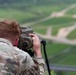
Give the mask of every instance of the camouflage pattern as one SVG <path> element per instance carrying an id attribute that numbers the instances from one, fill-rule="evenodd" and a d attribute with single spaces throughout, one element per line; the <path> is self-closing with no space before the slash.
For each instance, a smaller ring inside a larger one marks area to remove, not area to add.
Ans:
<path id="1" fill-rule="evenodd" d="M 5 61 L 3 62 L 0 62 L 0 67 L 1 65 L 2 67 L 0 70 L 0 75 L 40 75 L 40 71 L 37 64 L 38 64 L 35 60 L 36 64 L 32 65 L 34 66 L 29 67 L 26 69 L 19 71 L 19 67 L 20 69 L 19 65 L 20 67 L 19 63 L 12 59 L 4 59 L 0 57 L 2 61 Z M 1 64 L 2 63 L 2 65 Z"/>
<path id="2" fill-rule="evenodd" d="M 32 56 L 31 58 L 29 54 L 21 50 L 16 47 L 13 47 L 10 41 L 9 41 L 5 39 L 0 38 L 0 75 L 44 75 L 44 64 L 45 64 L 43 59 L 34 58 L 36 59 L 33 59 Z"/>
<path id="3" fill-rule="evenodd" d="M 31 68 L 28 68 L 20 72 L 19 75 L 40 75 L 40 72 L 37 66 L 31 66 Z"/>

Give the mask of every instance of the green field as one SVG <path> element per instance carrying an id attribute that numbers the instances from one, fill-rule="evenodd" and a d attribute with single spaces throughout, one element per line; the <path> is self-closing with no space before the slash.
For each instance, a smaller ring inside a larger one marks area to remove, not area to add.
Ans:
<path id="1" fill-rule="evenodd" d="M 39 6 L 35 5 L 30 6 L 32 7 L 27 7 L 27 9 L 23 3 L 22 7 L 21 8 L 21 4 L 17 4 L 17 6 L 15 3 L 13 6 L 12 4 L 9 8 L 8 6 L 4 8 L 5 7 L 1 8 L 0 9 L 0 18 L 4 19 L 8 19 L 6 18 L 11 19 L 17 20 L 19 23 L 23 24 L 21 23 L 24 23 L 38 20 L 45 17 L 49 15 L 53 12 L 61 11 L 63 9 L 68 6 L 70 5 L 65 4 L 67 5 L 62 4 L 60 8 L 60 5 L 59 4 L 53 5 L 41 5 Z M 46 9 L 47 9 L 47 10 L 46 11 Z"/>
<path id="2" fill-rule="evenodd" d="M 30 12 L 22 11 L 14 9 L 13 10 L 11 9 L 0 9 L 0 18 L 3 19 L 12 19 L 18 21 L 20 23 L 25 23 L 29 20 L 31 20 L 31 18 L 36 18 L 36 17 L 40 18 L 35 14 Z"/>
<path id="3" fill-rule="evenodd" d="M 51 13 L 60 11 L 65 8 L 69 6 L 68 4 L 63 5 L 65 4 L 58 4 L 52 5 L 54 4 L 50 4 L 48 5 L 44 5 L 36 6 L 32 6 L 30 11 L 36 12 L 41 14 L 50 15 Z M 60 8 L 60 6 L 61 6 L 61 7 Z"/>
<path id="4" fill-rule="evenodd" d="M 50 26 L 48 25 L 52 26 L 51 25 L 53 26 L 63 24 L 71 22 L 75 22 L 76 20 L 76 19 L 68 17 L 57 17 L 59 18 L 54 18 L 47 20 L 44 22 L 38 23 L 41 25 L 45 25 Z"/>
<path id="5" fill-rule="evenodd" d="M 48 26 L 52 28 L 52 35 L 54 35 L 55 36 L 58 32 L 60 28 L 67 27 L 75 24 L 76 20 L 76 19 L 75 19 L 68 17 L 59 17 L 61 18 L 56 18 L 50 19 L 44 22 L 42 22 L 31 27 L 35 30 L 33 31 L 35 31 L 42 34 L 46 34 Z M 71 35 L 75 36 L 75 33 L 74 33 L 70 35 L 69 33 L 69 37 L 73 36 Z M 74 36 L 74 38 L 75 38 L 75 37 Z"/>
<path id="6" fill-rule="evenodd" d="M 49 63 L 55 64 L 68 65 L 76 65 L 76 61 L 74 57 L 76 56 L 76 47 L 68 46 L 70 47 L 68 47 L 62 51 L 66 51 L 67 52 L 60 52 L 56 54 L 55 55 L 54 57 L 49 60 L 51 62 Z M 68 49 L 70 51 L 67 51 Z"/>
<path id="7" fill-rule="evenodd" d="M 76 7 L 70 10 L 65 14 L 68 14 L 72 15 L 76 14 Z"/>
<path id="8" fill-rule="evenodd" d="M 70 45 L 58 43 L 47 43 L 46 46 L 48 56 L 57 54 L 62 51 L 65 50 L 65 49 L 70 47 Z"/>
<path id="9" fill-rule="evenodd" d="M 76 39 L 76 29 L 72 31 L 67 37 L 69 39 Z"/>
<path id="10" fill-rule="evenodd" d="M 59 43 L 48 43 L 47 41 L 46 48 L 46 52 L 48 56 L 49 62 L 53 64 L 55 63 L 56 64 L 60 64 L 67 65 L 65 64 L 70 65 L 75 65 L 76 63 L 75 58 L 74 58 L 76 55 L 75 51 L 76 53 L 76 47 L 72 45 L 63 44 Z M 71 61 L 70 59 L 71 57 Z M 74 62 L 74 63 L 73 64 L 73 62 Z"/>

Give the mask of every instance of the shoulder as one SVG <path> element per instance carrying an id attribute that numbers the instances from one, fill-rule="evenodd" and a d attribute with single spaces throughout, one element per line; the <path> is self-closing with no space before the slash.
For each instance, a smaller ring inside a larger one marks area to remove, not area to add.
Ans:
<path id="1" fill-rule="evenodd" d="M 22 50 L 17 47 L 14 47 L 14 48 L 18 54 L 20 56 L 22 56 L 27 57 L 25 56 L 30 57 L 30 55 L 26 52 Z"/>
<path id="2" fill-rule="evenodd" d="M 21 49 L 19 49 L 19 48 L 14 46 L 14 48 L 17 52 L 22 53 L 26 53 L 27 55 L 27 52 L 25 52 Z"/>

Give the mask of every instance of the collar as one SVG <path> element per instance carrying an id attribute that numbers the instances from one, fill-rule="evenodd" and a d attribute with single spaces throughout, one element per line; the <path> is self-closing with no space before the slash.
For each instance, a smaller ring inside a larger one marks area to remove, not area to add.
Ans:
<path id="1" fill-rule="evenodd" d="M 4 38 L 0 38 L 0 42 L 3 43 L 5 43 L 12 46 L 12 43 L 8 40 Z"/>

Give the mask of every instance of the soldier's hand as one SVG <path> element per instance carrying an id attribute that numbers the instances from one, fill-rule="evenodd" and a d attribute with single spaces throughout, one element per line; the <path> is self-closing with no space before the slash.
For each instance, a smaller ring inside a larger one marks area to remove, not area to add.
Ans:
<path id="1" fill-rule="evenodd" d="M 42 56 L 41 51 L 40 45 L 40 41 L 37 35 L 35 34 L 28 34 L 32 37 L 33 43 L 33 49 L 37 57 L 41 57 Z"/>

